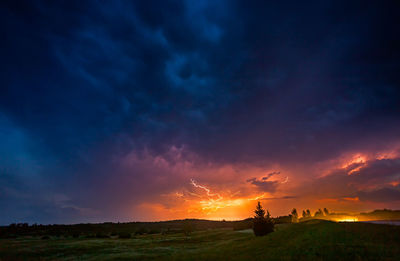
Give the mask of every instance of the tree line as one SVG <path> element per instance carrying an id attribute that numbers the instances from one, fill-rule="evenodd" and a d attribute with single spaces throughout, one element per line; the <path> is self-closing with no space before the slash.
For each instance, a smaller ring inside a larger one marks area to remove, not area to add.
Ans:
<path id="1" fill-rule="evenodd" d="M 255 211 L 255 215 L 253 218 L 253 231 L 256 236 L 263 236 L 268 234 L 274 231 L 274 226 L 277 220 L 278 221 L 284 220 L 288 222 L 280 222 L 283 223 L 296 223 L 300 221 L 303 221 L 314 218 L 318 219 L 319 218 L 323 218 L 331 214 L 327 208 L 322 209 L 324 210 L 319 209 L 315 212 L 313 217 L 309 209 L 302 211 L 302 217 L 299 217 L 298 213 L 295 207 L 288 216 L 279 217 L 274 219 L 271 216 L 268 210 L 264 210 L 260 202 L 258 202 Z"/>
<path id="2" fill-rule="evenodd" d="M 291 219 L 293 223 L 300 222 L 298 221 L 306 220 L 312 218 L 322 218 L 330 215 L 329 210 L 326 208 L 322 209 L 324 210 L 319 209 L 312 215 L 309 209 L 304 210 L 302 211 L 302 215 L 303 216 L 299 217 L 296 207 L 295 209 L 294 207 L 290 214 Z"/>

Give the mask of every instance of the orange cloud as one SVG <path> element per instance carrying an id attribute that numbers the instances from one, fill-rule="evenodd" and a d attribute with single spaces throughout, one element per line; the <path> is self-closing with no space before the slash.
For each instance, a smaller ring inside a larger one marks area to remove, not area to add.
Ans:
<path id="1" fill-rule="evenodd" d="M 220 164 L 201 161 L 195 154 L 186 151 L 185 147 L 179 148 L 172 147 L 165 155 L 152 156 L 151 154 L 137 155 L 130 155 L 124 162 L 127 166 L 134 165 L 143 165 L 145 170 L 149 169 L 158 175 L 154 175 L 150 183 L 159 187 L 159 194 L 152 194 L 141 201 L 138 208 L 149 214 L 148 220 L 191 218 L 222 219 L 238 219 L 250 217 L 257 201 L 262 201 L 264 206 L 274 215 L 287 215 L 293 207 L 307 209 L 315 209 L 326 207 L 334 211 L 344 211 L 371 210 L 376 207 L 379 203 L 366 202 L 359 192 L 372 189 L 372 186 L 396 186 L 400 184 L 391 174 L 396 167 L 395 162 L 385 162 L 386 158 L 392 157 L 395 153 L 347 153 L 339 157 L 312 167 L 297 166 L 290 168 L 277 165 L 255 166 L 241 163 L 235 164 Z M 275 190 L 266 190 L 264 185 L 267 181 L 277 186 Z M 388 173 L 386 177 L 373 174 L 383 168 Z M 319 172 L 327 174 L 318 177 Z"/>
<path id="2" fill-rule="evenodd" d="M 349 161 L 345 162 L 342 166 L 342 168 L 347 168 L 352 165 L 355 164 L 365 163 L 367 161 L 367 157 L 363 155 L 359 154 L 357 154 L 353 156 L 352 157 Z"/>
<path id="3" fill-rule="evenodd" d="M 359 201 L 359 197 L 346 197 L 342 198 L 343 200 L 357 202 Z"/>

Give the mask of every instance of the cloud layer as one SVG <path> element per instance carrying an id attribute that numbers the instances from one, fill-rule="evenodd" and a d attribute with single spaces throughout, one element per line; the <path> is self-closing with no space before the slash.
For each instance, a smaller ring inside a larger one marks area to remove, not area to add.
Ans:
<path id="1" fill-rule="evenodd" d="M 338 1 L 284 2 L 274 3 L 234 1 L 170 1 L 148 2 L 114 1 L 106 3 L 71 1 L 61 3 L 6 1 L 1 4 L 0 12 L 2 40 L 0 46 L 2 61 L 0 71 L 0 208 L 6 210 L 8 215 L 0 217 L 1 224 L 19 221 L 50 223 L 116 220 L 151 220 L 188 217 L 225 218 L 248 217 L 256 199 L 266 198 L 273 215 L 286 214 L 293 206 L 313 208 L 325 203 L 339 210 L 353 208 L 367 210 L 377 207 L 399 207 L 399 173 L 400 93 L 398 72 L 400 40 L 398 6 L 395 2 L 351 3 Z M 191 180 L 222 197 L 209 197 L 204 189 L 194 187 Z"/>

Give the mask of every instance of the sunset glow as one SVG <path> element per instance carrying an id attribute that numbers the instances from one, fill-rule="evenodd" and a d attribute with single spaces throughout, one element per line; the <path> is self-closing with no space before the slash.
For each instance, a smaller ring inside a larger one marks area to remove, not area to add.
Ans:
<path id="1" fill-rule="evenodd" d="M 399 260 L 400 253 L 400 1 L 343 1 L 147 0 L 85 1 L 6 0 L 0 2 L 0 65 L 0 260 L 197 260 L 201 261 L 338 260 Z"/>
<path id="2" fill-rule="evenodd" d="M 358 218 L 356 217 L 345 217 L 347 218 L 343 218 L 335 220 L 337 222 L 357 222 L 358 220 Z"/>
<path id="3" fill-rule="evenodd" d="M 295 207 L 300 214 L 307 209 L 313 214 L 324 208 L 337 213 L 360 213 L 380 209 L 400 209 L 400 120 L 399 55 L 398 8 L 388 8 L 392 4 L 376 1 L 367 5 L 319 1 L 307 3 L 296 0 L 284 5 L 279 1 L 140 1 L 94 1 L 6 1 L 0 9 L 2 22 L 0 117 L 0 225 L 18 222 L 45 224 L 68 223 L 154 221 L 189 218 L 234 220 L 252 217 L 258 200 L 274 217 L 287 216 Z"/>
<path id="4" fill-rule="evenodd" d="M 258 200 L 262 200 L 265 196 L 265 193 L 253 196 L 247 197 L 240 197 L 240 191 L 229 194 L 228 193 L 222 194 L 214 192 L 212 188 L 209 188 L 196 182 L 195 180 L 191 179 L 190 184 L 195 188 L 201 189 L 195 193 L 193 192 L 187 193 L 186 192 L 187 196 L 183 193 L 176 192 L 177 197 L 188 204 L 190 204 L 190 208 L 187 210 L 189 214 L 194 212 L 194 214 L 199 213 L 206 216 L 211 219 L 217 220 L 219 216 L 223 215 L 226 209 L 230 209 L 230 211 L 237 209 L 242 209 L 254 205 Z M 230 216 L 224 216 L 223 219 L 228 219 L 230 220 L 239 219 L 242 217 Z"/>

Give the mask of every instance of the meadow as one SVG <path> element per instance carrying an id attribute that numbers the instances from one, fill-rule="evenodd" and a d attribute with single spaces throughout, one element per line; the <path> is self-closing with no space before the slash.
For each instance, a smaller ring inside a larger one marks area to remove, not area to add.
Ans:
<path id="1" fill-rule="evenodd" d="M 182 233 L 133 235 L 131 238 L 122 239 L 117 236 L 111 236 L 104 238 L 97 238 L 62 236 L 55 237 L 23 236 L 14 238 L 0 239 L 0 260 L 142 260 L 400 260 L 400 226 L 352 222 L 342 223 L 320 220 L 311 220 L 306 222 L 276 225 L 275 232 L 263 237 L 255 237 L 251 229 L 233 231 L 229 228 L 219 228 L 193 232 L 188 235 Z"/>

